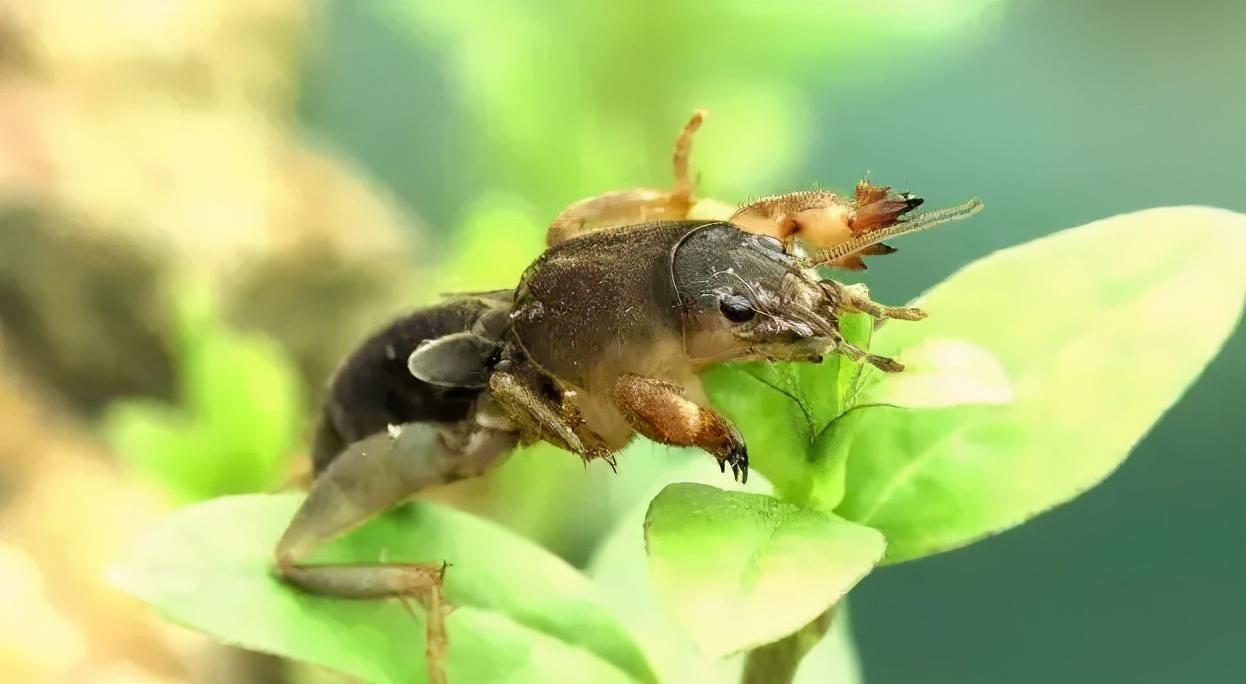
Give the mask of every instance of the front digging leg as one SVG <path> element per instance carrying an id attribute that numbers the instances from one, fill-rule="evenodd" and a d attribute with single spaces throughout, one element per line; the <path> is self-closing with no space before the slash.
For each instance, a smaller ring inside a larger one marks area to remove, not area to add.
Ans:
<path id="1" fill-rule="evenodd" d="M 444 619 L 447 606 L 441 591 L 445 562 L 410 563 L 306 564 L 302 560 L 315 548 L 357 526 L 423 488 L 479 474 L 515 443 L 514 434 L 480 427 L 461 452 L 448 448 L 442 430 L 428 424 L 409 424 L 385 433 L 377 433 L 346 447 L 314 481 L 308 495 L 276 546 L 274 570 L 282 580 L 308 593 L 345 599 L 370 599 L 399 598 L 406 605 L 409 598 L 420 602 L 426 611 L 426 665 L 429 684 L 445 684 L 444 661 L 447 644 Z"/>
<path id="2" fill-rule="evenodd" d="M 697 446 L 717 458 L 721 471 L 730 466 L 736 479 L 747 483 L 748 473 L 748 458 L 746 446 L 740 434 L 728 420 L 713 410 L 702 407 L 686 398 L 684 388 L 674 383 L 635 374 L 624 374 L 617 379 L 612 392 L 614 403 L 629 424 L 639 433 L 656 442 L 677 446 Z"/>

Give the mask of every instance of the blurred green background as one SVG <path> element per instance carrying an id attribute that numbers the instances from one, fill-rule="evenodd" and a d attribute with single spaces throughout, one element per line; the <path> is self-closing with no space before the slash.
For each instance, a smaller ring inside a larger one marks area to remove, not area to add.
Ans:
<path id="1" fill-rule="evenodd" d="M 62 676 L 111 653 L 162 681 L 180 680 L 179 654 L 151 657 L 138 626 L 129 642 L 79 616 L 100 614 L 100 603 L 68 605 L 74 575 L 56 569 L 71 561 L 46 548 L 69 533 L 32 514 L 81 491 L 47 484 L 110 463 L 93 487 L 121 513 L 100 520 L 122 531 L 156 514 L 131 512 L 133 475 L 159 471 L 164 490 L 152 508 L 220 493 L 276 487 L 299 470 L 283 464 L 303 447 L 300 415 L 309 415 L 335 362 L 366 330 L 398 311 L 449 290 L 508 286 L 540 248 L 544 226 L 565 204 L 609 189 L 668 184 L 670 144 L 693 107 L 711 110 L 693 156 L 702 194 L 728 201 L 814 186 L 849 189 L 862 175 L 924 195 L 935 207 L 981 195 L 988 210 L 970 225 L 904 239 L 899 254 L 874 261 L 864 278 L 879 301 L 904 301 L 976 257 L 1060 229 L 1133 209 L 1197 202 L 1246 212 L 1246 5 L 1238 1 L 1004 0 L 841 2 L 527 2 L 316 1 L 124 3 L 112 12 L 61 0 L 37 6 L 0 1 L 0 361 L 10 377 L 0 389 L 0 530 L 38 566 L 64 636 L 54 657 L 32 658 L 0 637 L 0 672 Z M 867 682 L 1241 682 L 1246 675 L 1246 431 L 1240 395 L 1246 372 L 1246 333 L 1239 330 L 1216 362 L 1113 477 L 1093 493 L 1002 536 L 948 554 L 875 572 L 853 593 L 852 620 Z M 520 455 L 484 489 L 460 500 L 581 562 L 607 520 L 644 489 L 572 462 Z M 586 512 L 571 520 L 545 503 L 555 492 Z M 191 679 L 213 679 L 214 666 L 194 666 Z M 168 473 L 170 453 L 193 465 Z"/>

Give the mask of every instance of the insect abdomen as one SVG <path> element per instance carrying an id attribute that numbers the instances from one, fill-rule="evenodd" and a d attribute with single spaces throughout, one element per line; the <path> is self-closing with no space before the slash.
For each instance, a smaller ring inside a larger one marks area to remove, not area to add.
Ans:
<path id="1" fill-rule="evenodd" d="M 485 312 L 496 309 L 496 303 L 471 298 L 453 300 L 400 317 L 367 339 L 353 351 L 334 376 L 312 444 L 312 456 L 315 473 L 321 472 L 345 446 L 393 425 L 415 422 L 453 423 L 467 417 L 480 389 L 450 388 L 431 385 L 412 376 L 407 367 L 408 356 L 424 341 L 471 329 Z"/>

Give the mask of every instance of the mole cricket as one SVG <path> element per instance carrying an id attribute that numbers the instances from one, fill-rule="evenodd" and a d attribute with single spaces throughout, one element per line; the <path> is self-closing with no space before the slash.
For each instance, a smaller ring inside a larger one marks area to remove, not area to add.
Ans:
<path id="1" fill-rule="evenodd" d="M 851 198 L 815 190 L 764 198 L 737 209 L 715 200 L 696 200 L 688 168 L 692 139 L 704 116 L 696 112 L 675 144 L 673 189 L 620 190 L 577 202 L 560 213 L 547 230 L 548 249 L 531 264 L 513 290 L 454 295 L 434 306 L 405 315 L 363 342 L 347 359 L 333 379 L 312 446 L 314 477 L 308 495 L 276 546 L 275 571 L 281 579 L 309 593 L 349 599 L 414 598 L 426 609 L 426 654 L 429 682 L 444 682 L 446 604 L 440 591 L 446 558 L 415 563 L 305 564 L 309 551 L 425 488 L 481 474 L 519 444 L 546 441 L 590 461 L 602 460 L 615 467 L 615 454 L 639 434 L 662 444 L 700 447 L 742 482 L 748 477 L 748 449 L 737 429 L 709 406 L 697 375 L 712 364 L 746 360 L 816 361 L 833 352 L 892 373 L 903 369 L 897 361 L 868 353 L 843 340 L 837 321 L 840 313 L 863 312 L 878 320 L 923 318 L 921 310 L 872 302 L 865 288 L 820 277 L 815 267 L 864 268 L 862 257 L 895 251 L 882 241 L 970 216 L 982 207 L 977 199 L 953 208 L 913 214 L 923 199 L 862 181 Z"/>

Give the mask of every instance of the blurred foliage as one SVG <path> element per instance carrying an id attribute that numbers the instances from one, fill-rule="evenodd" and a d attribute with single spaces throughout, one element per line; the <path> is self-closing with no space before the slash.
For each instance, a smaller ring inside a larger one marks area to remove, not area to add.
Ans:
<path id="1" fill-rule="evenodd" d="M 0 675 L 0 680 L 19 682 L 91 681 L 174 682 L 182 660 L 192 649 L 180 649 L 170 637 L 169 628 L 136 609 L 132 600 L 104 582 L 104 569 L 136 532 L 166 512 L 147 489 L 112 467 L 96 437 L 56 408 L 56 397 L 45 396 L 25 378 L 22 367 L 0 353 L 0 540 Z M 183 640 L 185 646 L 205 644 L 205 640 Z"/>
<path id="2" fill-rule="evenodd" d="M 37 373 L 57 395 L 76 409 L 93 412 L 116 394 L 144 394 L 167 398 L 172 392 L 170 344 L 161 331 L 168 323 L 159 293 L 162 266 L 157 252 L 129 240 L 110 238 L 55 209 L 38 207 L 32 202 L 0 202 L 0 332 L 6 343 L 5 352 L 28 373 Z"/>
<path id="3" fill-rule="evenodd" d="M 413 220 L 399 214 L 386 197 L 348 167 L 296 137 L 293 106 L 307 16 L 304 1 L 139 3 L 121 9 L 60 0 L 36 3 L 1 0 L 0 24 L 9 38 L 0 85 L 0 235 L 0 331 L 11 340 L 27 374 L 51 387 L 76 409 L 95 414 L 109 399 L 139 393 L 169 399 L 173 386 L 173 327 L 160 293 L 176 274 L 193 273 L 220 289 L 225 319 L 267 332 L 293 352 L 309 387 L 319 387 L 352 342 L 408 301 L 412 278 L 408 262 Z"/>
<path id="4" fill-rule="evenodd" d="M 185 285 L 179 292 L 176 305 L 178 349 L 178 403 L 174 405 L 140 399 L 115 401 L 109 405 L 103 424 L 103 434 L 116 453 L 143 477 L 157 484 L 177 502 L 189 502 L 226 494 L 270 490 L 282 484 L 290 472 L 290 458 L 300 446 L 304 425 L 302 395 L 298 375 L 286 352 L 276 342 L 261 336 L 239 334 L 222 321 L 217 305 L 203 289 Z"/>
<path id="5" fill-rule="evenodd" d="M 909 2 L 887 0 L 863 6 L 852 3 L 775 3 L 764 6 L 742 0 L 709 3 L 657 2 L 647 4 L 501 1 L 477 3 L 379 2 L 421 42 L 433 43 L 446 64 L 447 78 L 465 116 L 466 150 L 483 185 L 517 193 L 541 209 L 544 216 L 577 199 L 619 187 L 651 184 L 669 174 L 666 154 L 674 126 L 696 107 L 708 107 L 717 117 L 716 134 L 707 130 L 699 153 L 709 193 L 741 197 L 789 175 L 810 132 L 809 103 L 799 84 L 825 77 L 830 64 L 851 81 L 869 83 L 869 70 L 854 71 L 848 66 L 868 53 L 875 62 L 889 57 L 873 47 L 886 44 L 917 50 L 922 39 L 944 38 L 974 21 L 992 0 Z"/>

